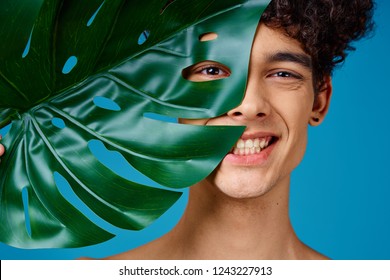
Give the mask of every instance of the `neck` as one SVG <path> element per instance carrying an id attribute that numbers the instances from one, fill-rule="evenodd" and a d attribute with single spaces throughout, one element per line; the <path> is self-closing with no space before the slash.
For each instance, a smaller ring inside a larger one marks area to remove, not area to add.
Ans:
<path id="1" fill-rule="evenodd" d="M 169 253 L 171 258 L 180 259 L 279 259 L 297 258 L 296 249 L 303 246 L 296 237 L 289 220 L 288 209 L 289 177 L 288 177 L 270 191 L 260 197 L 240 199 L 229 197 L 206 181 L 201 182 L 191 188 L 188 206 L 180 222 L 162 241 L 171 243 L 172 249 Z"/>

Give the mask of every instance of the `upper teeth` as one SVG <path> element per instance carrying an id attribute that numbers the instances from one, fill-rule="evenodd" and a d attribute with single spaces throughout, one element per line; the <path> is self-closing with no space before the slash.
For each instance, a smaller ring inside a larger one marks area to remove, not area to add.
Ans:
<path id="1" fill-rule="evenodd" d="M 243 140 L 244 139 L 239 139 L 235 146 L 233 148 L 233 153 L 237 155 L 247 155 L 251 154 L 260 153 L 262 149 L 264 149 L 268 146 L 270 141 L 273 137 L 266 137 L 264 138 L 258 138 Z"/>

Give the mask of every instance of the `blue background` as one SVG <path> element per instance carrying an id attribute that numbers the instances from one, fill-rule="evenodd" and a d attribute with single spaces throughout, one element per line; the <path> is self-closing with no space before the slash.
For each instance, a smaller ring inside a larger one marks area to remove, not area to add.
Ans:
<path id="1" fill-rule="evenodd" d="M 390 59 L 389 53 L 390 27 L 385 20 L 390 10 L 390 1 L 378 0 L 375 18 L 377 26 L 373 37 L 356 43 L 357 51 L 351 53 L 343 67 L 335 71 L 333 79 L 334 90 L 330 111 L 325 121 L 321 126 L 309 129 L 309 142 L 306 155 L 303 161 L 293 174 L 291 190 L 291 201 L 290 206 L 293 225 L 299 237 L 311 247 L 334 259 L 390 259 L 390 140 L 389 107 L 390 101 L 389 77 Z M 139 232 L 122 231 L 115 228 L 109 228 L 118 236 L 105 243 L 80 249 L 57 249 L 25 250 L 13 248 L 0 243 L 0 259 L 73 259 L 81 256 L 102 257 L 118 253 L 141 245 L 169 231 L 179 219 L 187 201 L 187 191 L 182 199 L 163 216 L 148 228 Z M 126 166 L 116 160 L 115 165 L 125 177 L 129 178 L 133 175 L 128 171 Z M 66 193 L 67 200 L 77 202 L 72 193 Z M 0 133 L 4 135 L 7 131 L 3 129 Z"/>

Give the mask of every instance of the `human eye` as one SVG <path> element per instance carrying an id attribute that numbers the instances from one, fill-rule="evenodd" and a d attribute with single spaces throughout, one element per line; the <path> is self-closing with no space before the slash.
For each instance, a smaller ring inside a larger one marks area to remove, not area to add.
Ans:
<path id="1" fill-rule="evenodd" d="M 181 72 L 184 78 L 191 81 L 196 82 L 208 81 L 221 79 L 229 77 L 231 73 L 229 68 L 221 63 L 210 61 L 205 61 L 193 65 L 186 68 Z"/>
<path id="2" fill-rule="evenodd" d="M 228 76 L 229 74 L 224 70 L 217 66 L 207 66 L 202 68 L 197 72 L 200 74 L 208 76 Z"/>
<path id="3" fill-rule="evenodd" d="M 269 77 L 279 78 L 286 79 L 293 79 L 302 80 L 303 78 L 302 76 L 298 74 L 291 71 L 279 70 L 277 71 L 275 71 L 270 74 Z"/>

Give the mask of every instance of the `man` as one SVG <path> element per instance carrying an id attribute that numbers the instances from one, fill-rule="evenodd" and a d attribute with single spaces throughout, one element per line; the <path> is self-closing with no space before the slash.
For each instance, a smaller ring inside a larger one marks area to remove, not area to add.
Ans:
<path id="1" fill-rule="evenodd" d="M 241 104 L 224 115 L 211 119 L 192 120 L 180 119 L 182 123 L 201 125 L 233 125 L 246 126 L 246 130 L 237 143 L 210 176 L 191 187 L 189 200 L 185 213 L 174 229 L 164 236 L 137 249 L 111 257 L 115 259 L 326 259 L 326 257 L 308 247 L 298 239 L 291 225 L 288 213 L 289 189 L 291 172 L 302 160 L 306 146 L 308 125 L 316 126 L 322 122 L 328 110 L 332 91 L 331 76 L 333 68 L 344 60 L 351 41 L 362 37 L 372 26 L 371 20 L 373 3 L 367 0 L 323 0 L 319 1 L 277 0 L 271 2 L 262 17 L 255 36 L 251 53 L 247 86 L 244 99 Z M 196 82 L 225 78 L 231 74 L 226 66 L 215 62 L 205 61 L 192 66 L 184 77 Z"/>

